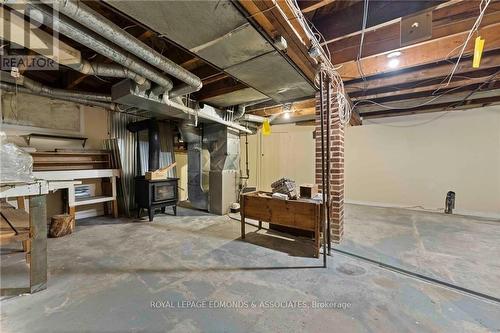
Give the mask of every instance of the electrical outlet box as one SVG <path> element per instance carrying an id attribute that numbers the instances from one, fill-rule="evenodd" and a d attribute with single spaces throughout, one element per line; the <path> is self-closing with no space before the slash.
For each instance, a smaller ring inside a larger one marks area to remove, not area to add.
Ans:
<path id="1" fill-rule="evenodd" d="M 422 13 L 401 18 L 401 47 L 406 46 L 414 44 L 432 38 L 432 11 Z"/>

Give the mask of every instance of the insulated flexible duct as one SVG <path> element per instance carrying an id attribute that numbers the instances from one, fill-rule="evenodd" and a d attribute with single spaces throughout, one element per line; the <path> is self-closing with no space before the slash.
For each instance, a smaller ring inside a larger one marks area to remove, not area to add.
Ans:
<path id="1" fill-rule="evenodd" d="M 176 96 L 185 94 L 200 90 L 202 86 L 201 80 L 195 75 L 183 68 L 153 49 L 138 40 L 133 36 L 124 31 L 115 24 L 80 1 L 66 0 L 41 0 L 41 2 L 51 6 L 56 10 L 90 29 L 143 60 L 185 83 L 187 85 L 182 85 L 173 89 L 169 96 Z"/>
<path id="2" fill-rule="evenodd" d="M 102 63 L 90 62 L 86 60 L 82 60 L 79 65 L 71 65 L 70 67 L 78 71 L 83 74 L 109 77 L 122 78 L 129 78 L 135 81 L 141 88 L 146 90 L 150 88 L 150 82 L 146 79 L 138 74 L 132 71 L 127 68 L 117 64 L 108 64 Z"/>
<path id="3" fill-rule="evenodd" d="M 17 84 L 24 86 L 31 91 L 37 94 L 43 94 L 49 96 L 55 96 L 71 98 L 75 98 L 85 100 L 90 100 L 104 102 L 112 102 L 112 99 L 110 95 L 100 93 L 69 90 L 54 88 L 45 85 L 37 81 L 33 80 L 21 75 L 17 78 L 13 78 L 8 75 L 5 71 L 2 71 L 0 77 L 2 81 L 7 82 L 14 82 Z"/>
<path id="4" fill-rule="evenodd" d="M 87 47 L 129 69 L 133 72 L 143 76 L 148 79 L 160 85 L 164 91 L 170 91 L 173 86 L 172 81 L 158 70 L 145 63 L 136 57 L 122 50 L 109 41 L 103 38 L 77 23 L 71 20 L 61 16 L 55 16 L 45 7 L 30 1 L 28 14 L 32 20 L 43 24 L 49 26 L 53 29 Z M 36 14 L 37 13 L 41 14 L 41 16 Z"/>

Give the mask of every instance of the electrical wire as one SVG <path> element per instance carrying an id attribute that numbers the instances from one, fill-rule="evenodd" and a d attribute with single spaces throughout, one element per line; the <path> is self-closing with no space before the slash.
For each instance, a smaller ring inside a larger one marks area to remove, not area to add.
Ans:
<path id="1" fill-rule="evenodd" d="M 463 44 L 458 46 L 448 53 L 447 58 L 459 47 L 462 47 L 458 57 L 453 68 L 449 75 L 445 79 L 446 83 L 443 87 L 439 87 L 434 93 L 438 91 L 447 87 L 450 83 L 453 77 L 453 76 L 457 69 L 460 61 L 471 38 L 474 32 L 478 31 L 480 25 L 486 10 L 491 1 L 492 0 L 482 0 L 479 6 L 480 12 L 477 18 L 469 32 Z"/>
<path id="2" fill-rule="evenodd" d="M 356 60 L 356 63 L 358 71 L 366 86 L 366 77 L 363 71 L 361 63 L 363 45 L 364 41 L 365 33 L 367 22 L 368 12 L 369 0 L 364 0 L 363 16 L 362 27 L 360 42 L 358 53 Z"/>
<path id="3" fill-rule="evenodd" d="M 500 74 L 500 70 L 499 70 L 488 78 L 488 79 L 477 87 L 461 100 L 452 104 L 445 108 L 443 113 L 429 120 L 424 121 L 416 124 L 404 125 L 394 125 L 378 123 L 366 118 L 364 120 L 370 123 L 383 126 L 390 127 L 415 127 L 425 125 L 433 122 L 437 120 L 442 118 L 450 113 L 452 111 L 449 109 L 457 107 L 461 105 L 469 98 L 475 93 L 480 90 L 486 85 L 490 83 L 495 81 L 496 77 Z M 436 97 L 436 99 L 440 97 L 446 93 L 444 93 Z M 454 89 L 450 89 L 448 92 Z M 456 88 L 461 88 L 460 86 Z"/>
<path id="4" fill-rule="evenodd" d="M 293 6 L 291 6 L 294 12 L 294 18 L 300 22 L 309 38 L 313 47 L 317 48 L 320 52 L 320 64 L 318 72 L 314 81 L 316 88 L 319 89 L 319 84 L 318 86 L 320 72 L 326 74 L 329 79 L 329 89 L 333 89 L 333 93 L 330 94 L 331 98 L 330 103 L 335 103 L 338 111 L 338 117 L 340 121 L 344 125 L 348 123 L 351 117 L 352 107 L 347 97 L 342 79 L 337 71 L 339 69 L 332 64 L 331 54 L 326 44 L 322 44 L 321 41 L 326 41 L 323 35 L 317 29 L 314 24 L 305 18 L 296 0 L 292 0 Z"/>
<path id="5" fill-rule="evenodd" d="M 442 86 L 437 88 L 431 95 L 433 96 L 440 90 L 448 87 L 456 71 L 465 51 L 466 47 L 470 40 L 474 32 L 477 32 L 485 12 L 491 0 L 482 0 L 479 6 L 480 12 L 475 22 L 469 32 L 463 44 L 460 45 L 450 51 L 446 58 L 456 50 L 457 48 L 462 47 L 459 55 L 449 75 L 446 76 L 442 83 L 447 82 Z M 359 103 L 364 102 L 374 104 L 387 109 L 410 109 L 426 105 L 436 100 L 444 95 L 462 87 L 457 87 L 436 96 L 429 100 L 421 104 L 408 107 L 395 107 L 376 102 L 370 99 L 365 99 L 356 101 L 353 106 L 353 110 Z M 358 70 L 360 75 L 363 79 L 364 74 L 359 62 L 362 49 L 362 45 L 364 37 L 362 36 L 361 40 L 360 51 L 357 58 Z M 363 19 L 363 32 L 366 24 L 367 14 L 368 0 L 365 0 L 365 7 Z M 365 79 L 362 80 L 366 82 Z"/>

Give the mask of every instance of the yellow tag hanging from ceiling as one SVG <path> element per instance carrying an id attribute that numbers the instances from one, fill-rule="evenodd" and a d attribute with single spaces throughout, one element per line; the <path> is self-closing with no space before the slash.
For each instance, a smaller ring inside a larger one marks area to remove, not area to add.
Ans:
<path id="1" fill-rule="evenodd" d="M 265 118 L 263 122 L 262 133 L 265 136 L 269 136 L 271 133 L 271 128 L 270 123 L 268 118 Z"/>
<path id="2" fill-rule="evenodd" d="M 473 68 L 479 68 L 480 66 L 481 58 L 484 46 L 485 40 L 480 37 L 477 37 L 475 40 L 475 44 L 473 60 Z"/>

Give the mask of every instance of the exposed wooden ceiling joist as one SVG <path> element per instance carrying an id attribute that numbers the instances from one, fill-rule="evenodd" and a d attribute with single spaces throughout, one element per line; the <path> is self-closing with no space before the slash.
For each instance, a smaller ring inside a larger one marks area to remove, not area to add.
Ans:
<path id="1" fill-rule="evenodd" d="M 193 93 L 193 97 L 197 100 L 201 101 L 207 99 L 239 90 L 247 88 L 245 84 L 237 81 L 231 77 L 227 77 L 212 83 L 206 84 L 200 92 Z"/>
<path id="2" fill-rule="evenodd" d="M 400 110 L 384 110 L 371 112 L 362 114 L 363 119 L 366 120 L 378 118 L 392 117 L 399 116 L 404 116 L 427 113 L 431 113 L 447 111 L 459 111 L 486 106 L 495 105 L 500 105 L 500 96 L 489 97 L 476 99 L 467 100 L 462 103 L 456 103 L 456 105 L 450 105 L 450 103 L 446 103 L 438 104 L 426 107 L 416 108 L 409 110 L 402 109 Z"/>
<path id="3" fill-rule="evenodd" d="M 404 89 L 398 89 L 394 91 L 387 92 L 381 93 L 377 93 L 369 95 L 363 95 L 357 98 L 353 96 L 352 100 L 354 101 L 370 99 L 371 100 L 375 99 L 388 97 L 395 98 L 403 98 L 404 95 L 408 95 L 418 93 L 427 92 L 431 93 L 436 90 L 443 87 L 444 85 L 441 81 L 440 83 L 429 85 L 424 85 L 419 87 Z M 479 84 L 486 81 L 491 75 L 486 75 L 488 76 L 483 76 L 470 78 L 466 78 L 450 82 L 446 87 L 446 89 L 456 88 L 461 87 L 463 88 L 469 86 Z"/>
<path id="4" fill-rule="evenodd" d="M 349 94 L 355 96 L 359 96 L 362 94 L 371 93 L 391 86 L 396 87 L 403 84 L 418 82 L 435 78 L 443 78 L 448 75 L 449 75 L 455 63 L 444 63 L 439 65 L 424 68 L 420 67 L 395 75 L 391 75 L 380 77 L 370 78 L 365 82 L 360 82 L 352 81 L 346 83 L 346 89 Z M 480 70 L 483 70 L 500 66 L 500 53 L 495 53 L 493 54 L 487 54 L 482 57 Z M 464 57 L 457 67 L 455 74 L 457 75 L 470 73 L 476 71 L 477 69 L 472 68 L 472 60 L 468 57 Z"/>
<path id="5" fill-rule="evenodd" d="M 472 101 L 476 99 L 493 98 L 500 98 L 500 90 L 497 83 L 494 83 L 492 89 L 486 88 L 485 86 L 485 90 L 473 91 L 468 90 L 457 92 L 451 92 L 454 90 L 450 90 L 450 93 L 439 95 L 413 98 L 409 99 L 390 101 L 384 101 L 379 104 L 370 104 L 372 103 L 357 106 L 358 112 L 363 116 L 367 115 L 368 113 L 382 111 L 390 111 L 395 113 L 399 110 L 428 109 L 435 105 L 447 104 L 448 105 L 464 101 L 464 99 Z"/>
<path id="6" fill-rule="evenodd" d="M 397 69 L 402 69 L 436 62 L 457 57 L 460 51 L 460 47 L 465 41 L 468 32 L 463 32 L 457 34 L 440 38 L 406 47 L 398 50 L 403 53 L 399 58 L 400 62 Z M 360 63 L 364 74 L 367 77 L 373 75 L 396 71 L 389 67 L 387 55 L 390 51 L 384 53 L 361 59 Z M 492 50 L 500 48 L 500 35 L 498 31 L 500 28 L 500 23 L 496 23 L 484 27 L 479 30 L 479 34 L 486 40 L 484 51 Z M 355 79 L 361 77 L 356 61 L 351 61 L 342 64 L 338 72 L 345 80 Z M 471 39 L 465 49 L 465 54 L 469 54 L 473 51 L 474 45 L 474 39 Z"/>
<path id="7" fill-rule="evenodd" d="M 298 2 L 300 8 L 303 13 L 306 13 L 314 11 L 329 4 L 334 2 L 335 1 L 342 1 L 340 0 L 304 0 Z"/>
<path id="8" fill-rule="evenodd" d="M 293 62 L 304 74 L 309 80 L 313 81 L 316 71 L 317 62 L 308 55 L 308 50 L 310 46 L 310 42 L 306 37 L 304 33 L 301 29 L 291 9 L 286 7 L 290 5 L 285 0 L 280 0 L 276 2 L 271 0 L 254 1 L 244 0 L 237 1 L 247 12 L 252 19 L 263 29 L 266 34 L 272 38 L 279 36 L 283 36 L 287 41 L 288 45 L 286 54 Z"/>
<path id="9" fill-rule="evenodd" d="M 429 40 L 433 40 L 470 30 L 478 16 L 479 12 L 479 4 L 475 1 L 464 1 L 456 4 L 437 9 L 433 11 L 432 28 L 432 36 Z M 366 57 L 401 48 L 401 22 L 394 23 L 369 32 L 365 33 L 362 51 L 362 57 Z M 342 63 L 355 60 L 358 54 L 361 37 L 361 33 L 355 35 L 340 39 L 330 43 L 327 46 L 335 63 Z M 500 2 L 495 2 L 490 4 L 482 21 L 483 26 L 500 22 Z"/>
<path id="10" fill-rule="evenodd" d="M 362 1 L 335 13 L 318 19 L 313 22 L 318 30 L 322 33 L 327 42 L 337 38 L 357 32 L 359 32 L 362 28 L 364 3 Z M 402 17 L 435 7 L 447 1 L 425 0 L 419 1 L 370 1 L 366 27 L 368 28 L 387 22 Z"/>

